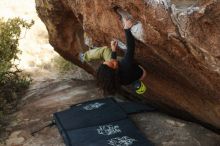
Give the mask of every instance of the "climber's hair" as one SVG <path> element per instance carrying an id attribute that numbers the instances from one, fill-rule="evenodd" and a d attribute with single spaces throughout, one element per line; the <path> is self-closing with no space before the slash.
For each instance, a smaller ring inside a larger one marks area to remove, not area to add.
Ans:
<path id="1" fill-rule="evenodd" d="M 101 89 L 103 90 L 104 95 L 112 95 L 116 93 L 119 88 L 119 82 L 117 72 L 118 71 L 109 67 L 105 64 L 101 64 L 98 69 L 97 72 L 96 76 L 97 80 L 97 86 Z"/>

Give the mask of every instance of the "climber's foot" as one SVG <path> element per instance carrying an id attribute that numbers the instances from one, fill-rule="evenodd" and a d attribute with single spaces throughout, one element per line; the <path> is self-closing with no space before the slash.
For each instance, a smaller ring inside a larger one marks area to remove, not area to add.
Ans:
<path id="1" fill-rule="evenodd" d="M 79 60 L 82 62 L 80 63 L 84 63 L 84 53 L 80 52 L 79 55 Z"/>
<path id="2" fill-rule="evenodd" d="M 132 20 L 132 16 L 127 12 L 120 8 L 115 8 L 115 12 L 117 13 L 120 18 L 121 22 L 122 21 L 124 27 L 125 21 L 130 20 Z"/>
<path id="3" fill-rule="evenodd" d="M 133 81 L 133 86 L 135 90 L 136 93 L 139 94 L 144 94 L 146 91 L 146 87 L 142 81 L 138 80 L 134 82 Z"/>
<path id="4" fill-rule="evenodd" d="M 124 19 L 132 19 L 132 16 L 127 12 L 120 8 L 117 8 L 116 11 L 118 15 L 119 13 L 121 20 Z"/>

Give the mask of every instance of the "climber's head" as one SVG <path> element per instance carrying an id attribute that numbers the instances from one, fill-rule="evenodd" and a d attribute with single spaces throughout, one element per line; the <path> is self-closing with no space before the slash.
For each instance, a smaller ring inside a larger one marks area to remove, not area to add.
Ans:
<path id="1" fill-rule="evenodd" d="M 108 63 L 103 62 L 105 63 L 101 64 L 97 71 L 97 76 L 96 74 L 97 79 L 97 83 L 98 87 L 102 89 L 104 92 L 104 94 L 115 94 L 119 86 L 118 82 L 117 69 L 114 69 L 108 65 L 112 64 L 112 62 L 106 62 Z"/>
<path id="2" fill-rule="evenodd" d="M 118 68 L 118 61 L 114 59 L 109 60 L 111 61 L 106 61 L 102 63 L 104 64 L 111 68 L 115 70 Z"/>

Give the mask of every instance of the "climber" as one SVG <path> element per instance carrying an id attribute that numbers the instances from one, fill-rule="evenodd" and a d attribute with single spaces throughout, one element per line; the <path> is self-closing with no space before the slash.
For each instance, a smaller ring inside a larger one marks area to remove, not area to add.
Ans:
<path id="1" fill-rule="evenodd" d="M 124 19 L 123 24 L 126 37 L 126 46 L 127 48 L 125 56 L 123 57 L 121 61 L 117 61 L 117 40 L 111 41 L 111 49 L 107 47 L 105 47 L 95 48 L 88 51 L 79 55 L 81 61 L 84 62 L 88 62 L 94 60 L 103 59 L 104 61 L 99 67 L 97 71 L 97 85 L 104 90 L 104 94 L 114 94 L 120 87 L 120 85 L 127 85 L 132 84 L 137 94 L 143 94 L 146 90 L 146 88 L 142 81 L 144 78 L 146 74 L 146 72 L 143 67 L 142 67 L 136 63 L 134 59 L 135 45 L 135 40 L 130 30 L 133 25 L 131 19 Z"/>

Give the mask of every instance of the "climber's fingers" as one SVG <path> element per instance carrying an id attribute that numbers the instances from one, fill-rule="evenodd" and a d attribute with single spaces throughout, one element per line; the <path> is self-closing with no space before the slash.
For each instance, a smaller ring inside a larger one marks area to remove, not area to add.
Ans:
<path id="1" fill-rule="evenodd" d="M 112 51 L 116 51 L 117 47 L 117 40 L 113 40 L 112 42 L 111 40 L 111 47 Z"/>
<path id="2" fill-rule="evenodd" d="M 117 40 L 113 40 L 112 42 L 111 40 L 111 45 L 112 47 L 116 47 L 117 45 Z"/>

